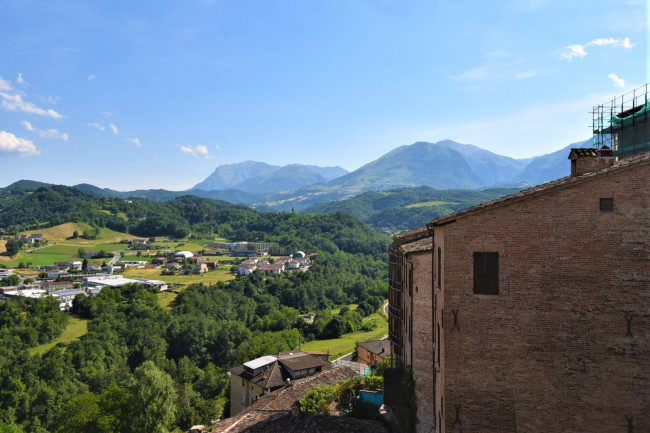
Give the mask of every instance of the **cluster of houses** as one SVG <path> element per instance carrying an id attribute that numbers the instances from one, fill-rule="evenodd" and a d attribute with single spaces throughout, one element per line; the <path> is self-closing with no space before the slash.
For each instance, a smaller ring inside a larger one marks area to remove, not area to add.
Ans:
<path id="1" fill-rule="evenodd" d="M 16 286 L 0 287 L 0 300 L 8 300 L 16 297 L 39 298 L 50 296 L 56 298 L 59 302 L 59 306 L 62 311 L 68 311 L 72 306 L 72 302 L 75 297 L 79 295 L 88 296 L 95 296 L 105 287 L 120 287 L 125 285 L 134 283 L 141 284 L 146 287 L 151 287 L 163 291 L 167 290 L 168 286 L 166 282 L 158 280 L 141 279 L 137 278 L 130 279 L 124 278 L 120 275 L 75 274 L 71 280 L 59 281 L 44 280 Z"/>
<path id="2" fill-rule="evenodd" d="M 24 235 L 17 235 L 13 238 L 25 244 L 31 245 L 42 242 L 43 240 L 43 235 L 39 233 L 32 233 L 34 234 Z"/>
<path id="3" fill-rule="evenodd" d="M 251 258 L 267 256 L 272 247 L 279 248 L 279 245 L 275 243 L 258 243 L 252 242 L 240 241 L 231 243 L 223 242 L 215 242 L 207 244 L 206 247 L 216 250 L 219 255 L 233 257 L 247 257 Z"/>
<path id="4" fill-rule="evenodd" d="M 300 270 L 305 271 L 308 269 L 311 262 L 310 258 L 306 257 L 304 252 L 298 250 L 298 252 L 288 257 L 278 257 L 272 264 L 270 260 L 264 260 L 260 261 L 256 258 L 251 258 L 242 262 L 238 265 L 238 275 L 245 276 L 249 275 L 255 271 L 272 273 L 273 274 L 279 274 L 288 270 Z"/>

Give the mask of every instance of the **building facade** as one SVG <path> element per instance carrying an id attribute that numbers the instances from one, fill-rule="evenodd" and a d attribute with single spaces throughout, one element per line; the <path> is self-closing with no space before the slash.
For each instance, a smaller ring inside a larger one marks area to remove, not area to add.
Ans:
<path id="1" fill-rule="evenodd" d="M 417 400 L 417 432 L 584 432 L 611 432 L 650 431 L 650 200 L 650 153 L 639 154 L 617 161 L 606 152 L 574 149 L 570 155 L 573 175 L 431 221 L 428 226 L 396 236 L 390 251 L 390 332 L 393 366 L 386 376 L 386 401 L 399 406 L 402 381 L 396 380 L 412 369 Z M 432 247 L 423 250 L 425 239 Z M 398 406 L 397 417 L 405 416 Z"/>

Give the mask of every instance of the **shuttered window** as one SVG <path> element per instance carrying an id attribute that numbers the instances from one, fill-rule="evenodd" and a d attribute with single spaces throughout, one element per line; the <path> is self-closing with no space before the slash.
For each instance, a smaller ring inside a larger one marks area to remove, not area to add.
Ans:
<path id="1" fill-rule="evenodd" d="M 474 294 L 499 295 L 499 252 L 474 252 L 473 289 Z"/>

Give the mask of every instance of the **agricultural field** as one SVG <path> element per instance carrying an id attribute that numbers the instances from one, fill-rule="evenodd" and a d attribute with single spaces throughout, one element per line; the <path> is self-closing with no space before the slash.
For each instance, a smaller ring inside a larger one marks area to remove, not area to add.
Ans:
<path id="1" fill-rule="evenodd" d="M 372 322 L 378 326 L 373 330 L 368 332 L 357 332 L 345 334 L 336 339 L 318 340 L 313 340 L 301 345 L 302 350 L 312 351 L 329 352 L 331 361 L 354 351 L 357 343 L 366 341 L 379 340 L 385 337 L 388 333 L 388 324 L 385 318 L 378 313 L 375 313 L 364 319 L 364 323 Z"/>
<path id="2" fill-rule="evenodd" d="M 186 286 L 191 284 L 202 283 L 206 285 L 211 285 L 221 281 L 227 281 L 235 278 L 233 274 L 227 269 L 218 269 L 199 275 L 161 275 L 161 269 L 139 269 L 135 267 L 128 267 L 123 274 L 124 278 L 142 278 L 159 280 L 174 284 L 181 284 Z"/>
<path id="3" fill-rule="evenodd" d="M 62 334 L 52 342 L 40 345 L 30 349 L 30 355 L 41 355 L 45 353 L 55 346 L 60 343 L 67 345 L 77 340 L 86 334 L 88 320 L 71 316 L 68 325 Z"/>

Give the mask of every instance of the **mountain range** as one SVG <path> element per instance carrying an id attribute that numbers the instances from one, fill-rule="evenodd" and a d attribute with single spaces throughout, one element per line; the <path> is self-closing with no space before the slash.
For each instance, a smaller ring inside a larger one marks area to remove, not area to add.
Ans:
<path id="1" fill-rule="evenodd" d="M 189 190 L 184 191 L 150 190 L 118 191 L 86 184 L 74 185 L 75 188 L 103 197 L 132 198 L 141 198 L 153 201 L 167 201 L 186 194 L 249 205 L 261 210 L 290 210 L 303 211 L 318 203 L 345 200 L 369 191 L 383 191 L 408 187 L 427 186 L 438 190 L 455 189 L 482 189 L 496 187 L 516 187 L 521 188 L 560 178 L 569 174 L 570 168 L 567 158 L 570 147 L 590 147 L 589 141 L 574 143 L 553 153 L 525 159 L 516 159 L 494 153 L 472 145 L 445 140 L 435 143 L 420 142 L 399 147 L 352 172 L 348 172 L 340 167 L 322 167 L 310 165 L 293 164 L 279 166 L 253 161 L 218 166 L 212 174 Z M 3 195 L 21 195 L 50 184 L 33 181 L 20 181 L 0 190 Z"/>
<path id="2" fill-rule="evenodd" d="M 279 192 L 285 190 L 294 190 L 316 184 L 322 184 L 348 173 L 345 169 L 337 166 L 333 167 L 322 167 L 311 165 L 291 164 L 283 166 L 276 166 L 254 161 L 246 161 L 239 163 L 222 165 L 216 168 L 214 172 L 203 181 L 191 188 L 205 191 L 233 189 L 251 193 L 266 193 Z"/>

